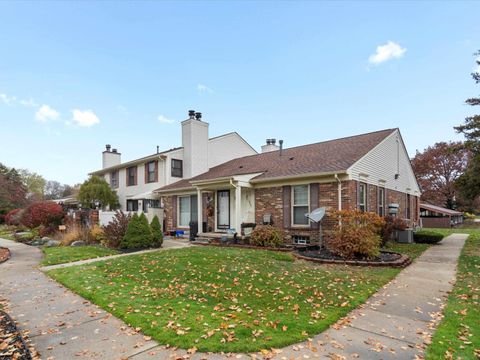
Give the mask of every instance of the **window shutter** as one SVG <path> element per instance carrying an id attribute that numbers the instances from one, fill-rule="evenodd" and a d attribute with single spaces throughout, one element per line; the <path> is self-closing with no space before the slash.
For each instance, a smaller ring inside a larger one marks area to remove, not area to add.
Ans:
<path id="1" fill-rule="evenodd" d="M 134 185 L 137 185 L 138 183 L 138 168 L 136 165 L 134 168 Z"/>
<path id="2" fill-rule="evenodd" d="M 288 186 L 283 186 L 283 227 L 286 228 L 290 228 L 291 226 L 291 186 L 286 185 Z"/>
<path id="3" fill-rule="evenodd" d="M 177 196 L 172 196 L 172 210 L 171 208 L 172 216 L 172 225 L 175 229 L 177 226 Z"/>
<path id="4" fill-rule="evenodd" d="M 144 182 L 145 184 L 148 183 L 148 163 L 145 163 L 144 166 Z"/>
<path id="5" fill-rule="evenodd" d="M 156 160 L 155 163 L 155 182 L 158 182 L 158 160 Z"/>
<path id="6" fill-rule="evenodd" d="M 310 212 L 318 208 L 319 206 L 319 184 L 317 183 L 311 183 L 310 186 Z M 318 223 L 310 222 L 311 224 L 310 225 L 312 229 L 318 229 L 319 224 Z"/>

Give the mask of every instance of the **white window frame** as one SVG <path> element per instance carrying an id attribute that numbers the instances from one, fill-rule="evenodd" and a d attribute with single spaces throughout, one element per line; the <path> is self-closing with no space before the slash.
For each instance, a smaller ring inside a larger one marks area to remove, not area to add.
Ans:
<path id="1" fill-rule="evenodd" d="M 183 198 L 188 198 L 189 208 L 189 217 L 191 217 L 191 195 L 186 195 L 182 196 L 178 196 L 177 199 L 177 227 L 180 228 L 189 228 L 189 224 L 191 220 L 192 222 L 191 218 L 189 219 L 187 224 L 186 225 L 182 225 L 180 222 L 181 217 L 180 214 L 180 203 L 181 203 L 180 199 Z"/>
<path id="2" fill-rule="evenodd" d="M 377 202 L 377 212 L 380 216 L 385 217 L 386 216 L 385 209 L 385 196 L 386 192 L 384 187 L 378 187 Z M 382 203 L 380 203 L 380 193 L 382 193 L 383 194 Z M 382 214 L 380 215 L 380 208 L 382 208 Z"/>
<path id="3" fill-rule="evenodd" d="M 366 183 L 362 182 L 360 182 L 358 188 L 358 210 L 363 212 L 367 212 L 367 194 L 368 188 Z M 360 190 L 362 186 L 364 187 L 364 191 L 363 192 L 364 197 L 365 198 L 361 199 L 361 190 Z M 361 209 L 363 199 L 363 204 L 364 210 Z"/>
<path id="4" fill-rule="evenodd" d="M 291 188 L 291 226 L 296 228 L 300 227 L 301 228 L 310 227 L 309 221 L 307 218 L 307 224 L 295 224 L 294 221 L 295 221 L 294 210 L 295 207 L 303 207 L 308 206 L 307 213 L 311 212 L 310 211 L 310 185 L 308 184 L 299 184 L 297 185 L 292 185 Z M 295 205 L 295 187 L 299 187 L 300 186 L 305 187 L 306 185 L 307 189 L 307 204 L 297 205 L 299 204 Z"/>

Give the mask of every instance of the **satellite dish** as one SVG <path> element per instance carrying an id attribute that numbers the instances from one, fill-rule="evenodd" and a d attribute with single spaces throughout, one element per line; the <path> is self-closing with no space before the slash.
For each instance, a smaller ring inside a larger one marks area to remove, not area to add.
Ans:
<path id="1" fill-rule="evenodd" d="M 316 209 L 311 212 L 306 214 L 306 217 L 310 220 L 316 223 L 320 222 L 323 218 L 325 215 L 326 209 L 325 207 L 321 207 Z"/>

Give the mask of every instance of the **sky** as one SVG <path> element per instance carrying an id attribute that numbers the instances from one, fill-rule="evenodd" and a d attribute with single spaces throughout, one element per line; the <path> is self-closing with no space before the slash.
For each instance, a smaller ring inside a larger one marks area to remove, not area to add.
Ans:
<path id="1" fill-rule="evenodd" d="M 90 172 L 101 168 L 101 153 L 108 143 L 122 153 L 123 162 L 155 153 L 157 144 L 164 150 L 181 145 L 181 121 L 186 119 L 189 108 L 199 111 L 210 125 L 210 137 L 237 130 L 258 151 L 267 138 L 284 139 L 284 147 L 289 147 L 394 127 L 400 128 L 410 156 L 437 142 L 463 139 L 452 129 L 476 109 L 464 104 L 464 100 L 480 93 L 470 75 L 474 68 L 475 52 L 480 49 L 479 2 L 378 2 L 225 1 L 133 2 L 11 2 L 1 1 L 0 6 L 0 162 L 10 167 L 25 168 L 43 175 L 47 179 L 72 184 L 84 181 Z"/>

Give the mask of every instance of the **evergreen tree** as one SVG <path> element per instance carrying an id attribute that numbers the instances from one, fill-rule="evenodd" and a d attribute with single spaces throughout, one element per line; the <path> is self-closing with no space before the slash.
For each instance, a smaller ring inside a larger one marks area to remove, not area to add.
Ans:
<path id="1" fill-rule="evenodd" d="M 135 213 L 130 221 L 125 235 L 120 244 L 120 248 L 125 249 L 138 249 L 151 247 L 153 242 L 152 233 L 146 217 L 143 213 L 139 216 Z"/>
<path id="2" fill-rule="evenodd" d="M 162 229 L 158 216 L 155 215 L 152 220 L 150 226 L 152 234 L 153 242 L 153 247 L 161 247 L 163 242 L 163 236 Z"/>

